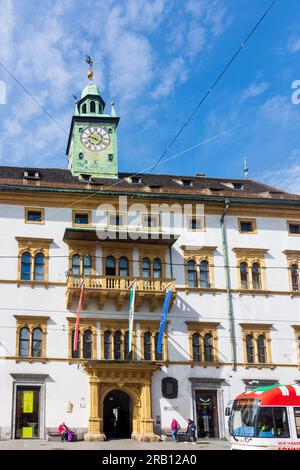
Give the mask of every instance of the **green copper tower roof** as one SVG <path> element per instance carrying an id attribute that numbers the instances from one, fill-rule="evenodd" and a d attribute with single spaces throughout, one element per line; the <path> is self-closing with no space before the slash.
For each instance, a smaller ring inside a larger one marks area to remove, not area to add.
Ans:
<path id="1" fill-rule="evenodd" d="M 89 95 L 97 95 L 101 97 L 100 91 L 97 85 L 93 83 L 90 82 L 83 90 L 81 95 L 81 99 Z"/>

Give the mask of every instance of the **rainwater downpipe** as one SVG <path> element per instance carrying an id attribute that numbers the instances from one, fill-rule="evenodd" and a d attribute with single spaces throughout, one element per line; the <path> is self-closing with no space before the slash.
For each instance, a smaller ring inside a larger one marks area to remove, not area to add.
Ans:
<path id="1" fill-rule="evenodd" d="M 227 309 L 229 324 L 230 341 L 231 349 L 231 356 L 232 368 L 235 372 L 237 369 L 237 359 L 236 346 L 235 329 L 233 313 L 233 306 L 231 288 L 230 272 L 228 252 L 227 237 L 226 232 L 225 221 L 225 217 L 227 213 L 230 204 L 230 200 L 225 200 L 225 207 L 224 212 L 220 220 L 221 228 L 222 240 L 223 254 L 225 274 L 226 289 L 227 301 Z"/>

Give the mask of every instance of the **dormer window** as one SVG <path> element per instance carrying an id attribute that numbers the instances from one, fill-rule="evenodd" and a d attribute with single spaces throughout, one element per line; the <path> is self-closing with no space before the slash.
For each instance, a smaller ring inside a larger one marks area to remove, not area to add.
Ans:
<path id="1" fill-rule="evenodd" d="M 131 183 L 134 184 L 140 184 L 141 182 L 141 178 L 136 176 L 132 177 L 131 178 Z"/>
<path id="2" fill-rule="evenodd" d="M 238 182 L 234 182 L 232 183 L 233 189 L 238 190 L 243 190 L 244 188 L 244 187 L 243 183 Z"/>
<path id="3" fill-rule="evenodd" d="M 81 181 L 90 183 L 88 182 L 91 182 L 91 175 L 85 174 L 81 174 L 79 178 L 80 180 Z"/>
<path id="4" fill-rule="evenodd" d="M 34 170 L 25 170 L 23 175 L 24 179 L 27 179 L 36 180 L 40 179 L 40 173 L 38 171 Z"/>
<path id="5" fill-rule="evenodd" d="M 189 187 L 193 186 L 193 184 L 192 180 L 184 179 L 182 181 L 182 185 L 185 187 Z"/>

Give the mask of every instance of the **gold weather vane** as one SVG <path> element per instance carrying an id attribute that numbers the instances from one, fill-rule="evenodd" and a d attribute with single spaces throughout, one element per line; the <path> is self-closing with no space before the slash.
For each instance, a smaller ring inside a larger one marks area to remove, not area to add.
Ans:
<path id="1" fill-rule="evenodd" d="M 91 57 L 89 56 L 91 55 L 86 55 L 86 62 L 89 66 L 88 75 L 88 79 L 91 80 L 92 80 L 93 76 L 93 61 Z"/>

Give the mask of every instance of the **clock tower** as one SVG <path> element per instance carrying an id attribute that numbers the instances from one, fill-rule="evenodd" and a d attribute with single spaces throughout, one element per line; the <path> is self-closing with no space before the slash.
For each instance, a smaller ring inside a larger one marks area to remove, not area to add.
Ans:
<path id="1" fill-rule="evenodd" d="M 76 101 L 76 105 L 74 114 L 72 118 L 67 148 L 68 162 L 68 166 L 73 176 L 91 177 L 100 178 L 118 178 L 117 152 L 117 128 L 119 120 L 115 112 L 114 103 L 112 103 L 112 110 L 110 115 L 104 113 L 105 103 L 102 98 L 99 89 L 92 81 L 93 73 L 90 69 L 88 74 L 89 82 L 82 92 L 80 100 Z"/>

